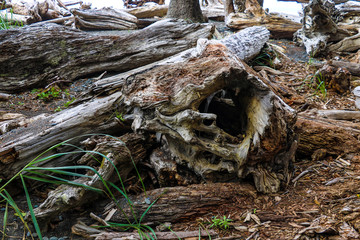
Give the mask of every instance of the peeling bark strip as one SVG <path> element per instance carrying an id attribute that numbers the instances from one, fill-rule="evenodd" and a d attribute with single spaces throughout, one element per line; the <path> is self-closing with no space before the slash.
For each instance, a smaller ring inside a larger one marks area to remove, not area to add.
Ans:
<path id="1" fill-rule="evenodd" d="M 212 24 L 188 24 L 182 21 L 164 20 L 156 23 L 145 29 L 121 36 L 98 36 L 54 24 L 37 27 L 28 27 L 16 29 L 4 30 L 0 32 L 0 90 L 10 92 L 14 92 L 37 86 L 44 86 L 58 78 L 68 80 L 73 80 L 82 76 L 105 71 L 123 72 L 132 69 L 163 59 L 195 46 L 198 38 L 210 38 L 214 29 Z"/>

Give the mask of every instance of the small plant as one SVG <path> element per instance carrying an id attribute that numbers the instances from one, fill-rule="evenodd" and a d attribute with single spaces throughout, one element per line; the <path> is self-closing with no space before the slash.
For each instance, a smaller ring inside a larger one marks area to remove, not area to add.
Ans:
<path id="1" fill-rule="evenodd" d="M 116 118 L 123 122 L 125 121 L 123 118 L 123 113 L 119 113 L 118 111 L 115 111 Z"/>
<path id="2" fill-rule="evenodd" d="M 229 224 L 232 220 L 228 218 L 225 216 L 222 217 L 224 218 L 219 218 L 216 216 L 214 217 L 212 217 L 212 225 L 211 223 L 210 228 L 215 227 L 226 230 L 229 228 Z"/>
<path id="3" fill-rule="evenodd" d="M 51 101 L 52 99 L 59 98 L 62 91 L 60 88 L 56 87 L 50 87 L 52 88 L 43 91 L 37 94 L 37 97 L 42 100 L 45 101 Z"/>
<path id="4" fill-rule="evenodd" d="M 70 99 L 72 100 L 67 101 L 64 105 L 65 108 L 68 108 L 70 105 L 71 104 L 77 99 L 75 98 Z"/>
<path id="5" fill-rule="evenodd" d="M 62 110 L 60 106 L 59 106 L 53 111 L 56 112 L 60 112 Z"/>
<path id="6" fill-rule="evenodd" d="M 250 61 L 250 65 L 255 66 L 257 65 L 262 66 L 267 66 L 275 69 L 275 65 L 273 61 L 274 58 L 276 58 L 276 54 L 275 51 L 273 51 L 271 47 L 264 47 L 261 51 L 254 59 Z"/>

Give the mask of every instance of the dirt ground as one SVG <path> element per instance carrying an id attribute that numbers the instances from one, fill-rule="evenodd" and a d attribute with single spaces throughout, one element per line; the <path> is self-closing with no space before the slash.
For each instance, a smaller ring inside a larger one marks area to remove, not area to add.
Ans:
<path id="1" fill-rule="evenodd" d="M 312 161 L 310 152 L 308 156 L 298 156 L 294 165 L 293 177 L 287 188 L 278 193 L 268 195 L 258 194 L 254 197 L 242 198 L 234 197 L 233 201 L 217 207 L 213 211 L 190 222 L 173 223 L 171 227 L 173 231 L 183 231 L 198 230 L 200 225 L 209 226 L 213 216 L 224 217 L 231 219 L 229 230 L 215 229 L 219 235 L 217 239 L 358 239 L 360 228 L 360 154 L 333 156 L 329 155 Z M 285 49 L 287 54 L 292 60 L 284 61 L 274 68 L 288 75 L 269 76 L 272 81 L 290 93 L 289 97 L 284 99 L 288 104 L 299 112 L 311 109 L 342 109 L 355 110 L 354 97 L 350 91 L 341 94 L 328 90 L 325 95 L 309 84 L 311 79 L 318 68 L 313 62 L 322 59 L 310 59 L 305 56 L 303 48 L 299 47 L 288 41 L 270 41 Z M 50 113 L 70 107 L 69 102 L 79 98 L 83 92 L 91 86 L 93 79 L 82 79 L 71 85 L 62 82 L 57 85 L 61 91 L 56 99 L 41 100 L 38 96 L 44 89 L 30 91 L 19 94 L 13 94 L 8 101 L 0 102 L 0 109 L 4 112 L 20 113 L 30 117 L 42 113 Z M 89 205 L 64 214 L 54 221 L 44 235 L 49 238 L 78 239 L 83 239 L 71 233 L 70 229 L 73 224 L 80 220 L 88 224 L 94 223 L 86 210 L 100 208 Z M 31 239 L 17 218 L 12 215 L 9 219 L 7 227 L 7 239 Z M 44 188 L 33 191 L 35 205 L 45 198 L 48 188 Z M 5 207 L 4 203 L 0 203 L 0 217 L 1 227 Z M 17 196 L 20 201 L 26 212 L 26 204 L 23 197 Z M 355 87 L 357 79 L 353 77 L 351 88 Z"/>

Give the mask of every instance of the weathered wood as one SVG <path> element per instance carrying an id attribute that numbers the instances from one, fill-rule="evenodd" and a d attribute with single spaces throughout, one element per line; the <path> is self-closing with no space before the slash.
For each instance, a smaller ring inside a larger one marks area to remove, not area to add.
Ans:
<path id="1" fill-rule="evenodd" d="M 151 6 L 141 6 L 141 7 L 125 9 L 126 12 L 133 15 L 138 18 L 152 18 L 156 16 L 157 17 L 162 17 L 166 16 L 168 10 L 168 6 L 166 5 L 153 5 Z"/>
<path id="2" fill-rule="evenodd" d="M 147 208 L 149 205 L 144 202 L 147 197 L 151 202 L 156 201 L 155 203 L 150 209 L 143 219 L 143 223 L 150 222 L 154 223 L 175 222 L 184 221 L 202 216 L 215 209 L 227 202 L 233 201 L 237 198 L 256 198 L 256 192 L 253 186 L 243 183 L 208 183 L 206 184 L 198 184 L 185 187 L 177 187 L 161 188 L 149 191 L 147 191 L 147 195 L 142 194 L 137 196 L 131 197 L 132 202 L 134 203 L 133 208 L 138 219 Z M 109 221 L 114 222 L 123 222 L 127 221 L 123 213 L 118 210 Z M 129 206 L 125 203 L 121 203 L 121 206 L 130 219 L 130 221 L 134 221 L 134 216 L 132 216 Z"/>
<path id="3" fill-rule="evenodd" d="M 310 113 L 301 113 L 299 116 L 294 129 L 299 136 L 299 144 L 297 153 L 304 156 L 310 156 L 317 150 L 322 149 L 326 149 L 327 154 L 337 156 L 346 153 L 356 153 L 360 151 L 360 129 L 359 124 L 345 121 L 326 119 L 319 117 L 317 117 Z"/>
<path id="4" fill-rule="evenodd" d="M 72 233 L 83 237 L 87 239 L 103 240 L 110 239 L 108 240 L 116 239 L 120 240 L 121 239 L 131 239 L 135 240 L 140 239 L 138 240 L 145 238 L 140 236 L 136 233 L 126 232 L 109 232 L 105 230 L 99 230 L 88 226 L 83 223 L 76 223 L 72 228 Z M 203 230 L 201 231 L 188 231 L 182 232 L 184 231 L 170 232 L 155 232 L 156 239 L 163 240 L 174 240 L 192 238 L 199 237 L 199 233 L 201 237 L 209 237 L 207 236 L 214 237 L 218 234 L 213 230 Z"/>
<path id="5" fill-rule="evenodd" d="M 318 110 L 317 113 L 318 116 L 335 120 L 360 120 L 360 111 L 339 110 L 338 110 Z"/>
<path id="6" fill-rule="evenodd" d="M 304 7 L 303 14 L 302 27 L 295 35 L 295 39 L 300 42 L 304 45 L 308 54 L 312 56 L 316 56 L 326 50 L 327 42 L 338 41 L 346 37 L 352 36 L 349 32 L 341 29 L 336 25 L 341 19 L 341 15 L 337 9 L 336 10 L 335 5 L 332 1 L 324 0 L 312 0 L 308 5 Z"/>
<path id="7" fill-rule="evenodd" d="M 206 24 L 187 24 L 181 21 L 165 20 L 156 23 L 145 29 L 121 36 L 98 36 L 65 27 L 51 24 L 38 27 L 27 27 L 20 29 L 5 30 L 0 32 L 0 50 L 1 54 L 0 61 L 0 87 L 1 91 L 13 92 L 37 86 L 45 86 L 57 78 L 69 80 L 73 80 L 81 76 L 108 71 L 122 72 L 142 66 L 178 53 L 195 46 L 198 38 L 210 38 L 214 29 L 214 25 Z"/>
<path id="8" fill-rule="evenodd" d="M 71 11 L 75 18 L 75 26 L 80 29 L 91 30 L 129 30 L 137 28 L 137 18 L 130 14 L 123 11 L 112 8 L 103 8 L 101 9 L 74 9 Z"/>
<path id="9" fill-rule="evenodd" d="M 281 38 L 288 39 L 292 39 L 294 34 L 297 30 L 301 28 L 301 24 L 277 15 L 267 15 L 260 17 L 254 17 L 250 15 L 243 13 L 236 13 L 234 14 L 230 14 L 226 21 L 226 25 L 231 28 L 242 29 L 253 26 L 265 26 L 270 32 L 272 38 L 276 38 L 281 39 Z"/>
<path id="10" fill-rule="evenodd" d="M 52 146 L 68 139 L 75 138 L 71 143 L 78 143 L 86 137 L 85 134 L 96 133 L 105 133 L 114 134 L 123 131 L 127 127 L 118 125 L 120 124 L 115 120 L 114 110 L 115 111 L 116 102 L 122 97 L 122 93 L 114 93 L 113 95 L 103 98 L 98 98 L 73 108 L 64 110 L 60 112 L 53 114 L 32 122 L 26 126 L 10 133 L 1 136 L 0 149 L 0 178 L 7 179 L 24 167 L 28 163 L 37 156 Z M 65 156 L 59 158 L 54 162 L 47 162 L 48 166 L 60 166 L 72 164 L 73 159 Z M 56 153 L 56 149 L 47 153 L 52 154 Z M 66 151 L 70 149 L 65 147 L 61 150 Z"/>
<path id="11" fill-rule="evenodd" d="M 200 231 L 184 231 L 178 232 L 180 231 L 174 232 L 155 232 L 156 238 L 156 239 L 161 240 L 168 240 L 189 239 L 197 239 L 200 237 L 213 237 L 217 236 L 217 233 L 213 230 L 202 230 Z M 144 238 L 145 237 L 140 237 L 138 233 L 114 232 L 108 232 L 102 231 L 104 232 L 92 235 L 91 236 L 91 237 L 95 237 L 95 240 L 103 240 L 124 239 L 130 239 L 139 240 Z M 152 234 L 148 234 L 149 236 L 153 236 Z"/>
<path id="12" fill-rule="evenodd" d="M 332 66 L 345 69 L 349 71 L 351 74 L 352 75 L 356 76 L 360 76 L 360 65 L 357 63 L 352 62 L 340 61 L 331 60 L 324 63 L 314 63 L 313 65 L 319 68 L 320 68 L 327 64 L 331 66 Z"/>
<path id="13" fill-rule="evenodd" d="M 334 44 L 328 46 L 327 50 L 331 52 L 351 52 L 360 49 L 360 34 L 358 34 L 345 38 L 338 42 Z"/>

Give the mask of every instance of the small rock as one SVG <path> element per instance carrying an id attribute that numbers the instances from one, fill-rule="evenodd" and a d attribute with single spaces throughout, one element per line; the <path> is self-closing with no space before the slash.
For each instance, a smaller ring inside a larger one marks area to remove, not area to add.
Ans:
<path id="1" fill-rule="evenodd" d="M 275 196 L 275 201 L 277 202 L 281 201 L 281 197 L 277 196 Z"/>
<path id="2" fill-rule="evenodd" d="M 58 238 L 56 237 L 51 237 L 50 240 L 58 240 Z"/>
<path id="3" fill-rule="evenodd" d="M 43 237 L 43 240 L 49 240 L 49 238 L 45 237 Z"/>

